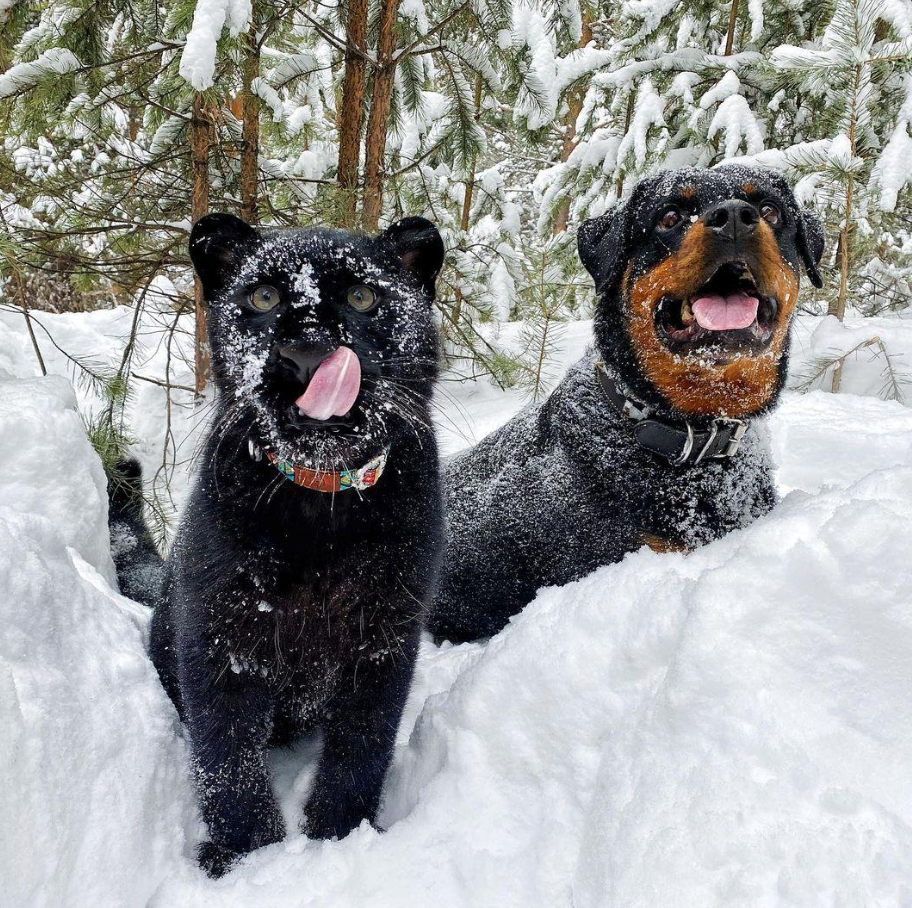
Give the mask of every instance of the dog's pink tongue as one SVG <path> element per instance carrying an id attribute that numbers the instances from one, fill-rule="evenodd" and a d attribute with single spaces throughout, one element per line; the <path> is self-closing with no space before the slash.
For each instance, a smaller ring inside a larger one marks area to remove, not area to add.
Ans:
<path id="1" fill-rule="evenodd" d="M 757 298 L 740 291 L 727 296 L 717 295 L 706 295 L 695 298 L 692 302 L 693 313 L 700 327 L 712 331 L 734 330 L 748 327 L 756 320 L 759 302 Z"/>
<path id="2" fill-rule="evenodd" d="M 351 409 L 360 391 L 361 371 L 360 362 L 356 354 L 349 348 L 343 346 L 338 348 L 320 364 L 310 381 L 304 393 L 294 403 L 306 415 L 314 419 L 325 420 L 333 416 L 343 416 Z"/>

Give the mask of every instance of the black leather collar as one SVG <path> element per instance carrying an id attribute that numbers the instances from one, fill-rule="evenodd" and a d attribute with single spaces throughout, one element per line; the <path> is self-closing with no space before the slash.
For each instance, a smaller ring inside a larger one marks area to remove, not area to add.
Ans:
<path id="1" fill-rule="evenodd" d="M 724 459 L 733 457 L 738 451 L 742 439 L 747 429 L 747 423 L 741 420 L 720 417 L 713 419 L 708 430 L 696 430 L 689 422 L 671 423 L 655 416 L 652 409 L 626 396 L 601 362 L 596 362 L 596 374 L 598 383 L 607 398 L 620 413 L 632 421 L 635 440 L 642 448 L 663 458 L 673 465 L 695 465 L 707 459 Z"/>

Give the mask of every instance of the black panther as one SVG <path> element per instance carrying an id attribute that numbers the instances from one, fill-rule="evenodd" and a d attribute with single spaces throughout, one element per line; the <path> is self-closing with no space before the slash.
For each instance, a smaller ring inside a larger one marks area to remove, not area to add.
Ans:
<path id="1" fill-rule="evenodd" d="M 430 413 L 439 342 L 430 310 L 445 249 L 437 229 L 425 218 L 404 218 L 377 237 L 324 229 L 261 231 L 230 215 L 208 215 L 194 224 L 189 252 L 204 289 L 217 401 L 192 492 L 167 563 L 160 562 L 136 506 L 140 475 L 132 464 L 112 487 L 112 539 L 123 588 L 152 604 L 151 658 L 189 733 L 202 813 L 211 839 L 199 847 L 200 864 L 212 877 L 222 875 L 238 856 L 284 837 L 284 828 L 266 765 L 267 745 L 287 743 L 314 728 L 322 729 L 324 744 L 314 787 L 303 811 L 302 830 L 313 838 L 342 837 L 364 820 L 374 821 L 412 675 L 423 615 L 433 593 L 444 539 L 437 450 Z M 155 573 L 161 575 L 158 591 L 145 594 Z"/>
<path id="2" fill-rule="evenodd" d="M 658 549 L 688 549 L 743 526 L 771 509 L 776 499 L 769 448 L 761 418 L 775 406 L 786 376 L 790 329 L 802 267 L 817 287 L 824 240 L 818 219 L 799 205 L 783 177 L 765 170 L 729 165 L 712 170 L 682 169 L 642 179 L 625 203 L 583 224 L 578 233 L 578 254 L 596 284 L 595 347 L 577 363 L 545 402 L 528 408 L 447 466 L 444 483 L 448 519 L 443 576 L 428 624 L 435 637 L 460 642 L 494 635 L 546 585 L 567 583 L 646 544 Z"/>

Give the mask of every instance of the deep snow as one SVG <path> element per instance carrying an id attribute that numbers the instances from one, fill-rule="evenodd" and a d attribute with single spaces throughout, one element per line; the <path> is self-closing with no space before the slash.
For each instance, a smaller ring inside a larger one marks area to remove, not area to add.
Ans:
<path id="1" fill-rule="evenodd" d="M 784 503 L 757 524 L 685 557 L 641 551 L 566 588 L 544 590 L 516 621 L 486 646 L 424 647 L 387 790 L 383 835 L 364 827 L 342 842 L 315 843 L 296 836 L 253 855 L 221 882 L 205 879 L 190 858 L 199 835 L 183 740 L 143 649 L 148 616 L 111 589 L 103 477 L 73 406 L 92 407 L 91 393 L 59 376 L 39 377 L 20 317 L 0 316 L 0 653 L 0 906 L 16 906 L 434 906 L 626 908 L 708 908 L 712 906 L 912 906 L 912 408 L 864 396 L 790 393 L 770 423 Z M 509 418 L 523 398 L 479 382 L 445 385 L 440 398 L 442 440 L 452 452 Z M 65 350 L 105 358 L 118 354 L 131 314 L 124 310 L 41 318 Z M 157 385 L 138 381 L 132 422 L 147 471 L 159 466 L 164 435 L 164 391 Z M 318 742 L 274 755 L 277 781 L 294 829 Z M 797 374 L 837 329 L 809 318 L 798 325 Z M 879 333 L 912 364 L 912 323 L 878 319 L 850 329 Z M 861 358 L 846 369 L 845 387 L 868 392 L 879 386 L 878 367 Z M 149 323 L 140 374 L 162 379 L 165 356 Z M 175 406 L 172 422 L 183 457 L 193 455 L 193 411 Z M 590 326 L 570 325 L 555 375 L 583 350 Z M 43 342 L 50 369 L 66 375 L 65 361 Z M 179 504 L 187 481 L 179 470 L 173 487 Z M 188 368 L 180 363 L 171 380 L 188 385 Z"/>

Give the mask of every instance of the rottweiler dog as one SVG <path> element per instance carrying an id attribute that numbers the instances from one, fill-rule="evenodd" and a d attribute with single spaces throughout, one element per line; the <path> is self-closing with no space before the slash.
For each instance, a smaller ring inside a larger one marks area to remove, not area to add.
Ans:
<path id="1" fill-rule="evenodd" d="M 775 406 L 786 377 L 790 331 L 802 268 L 816 287 L 825 239 L 818 219 L 800 206 L 784 178 L 770 171 L 730 164 L 710 171 L 687 169 L 666 172 L 641 180 L 625 203 L 583 224 L 578 232 L 578 254 L 594 281 L 598 300 L 594 325 L 595 347 L 573 367 L 547 400 L 529 408 L 448 465 L 445 482 L 448 522 L 443 578 L 428 624 L 436 638 L 460 642 L 494 635 L 546 585 L 565 584 L 646 544 L 661 550 L 687 550 L 721 536 L 769 511 L 776 502 L 771 455 L 762 417 Z"/>

